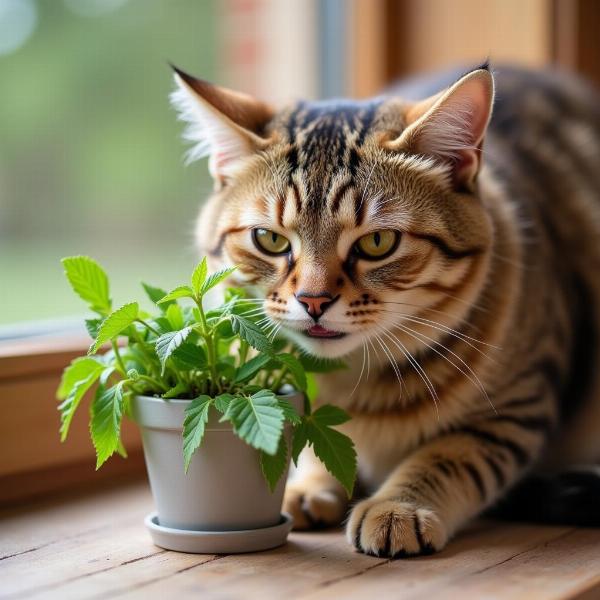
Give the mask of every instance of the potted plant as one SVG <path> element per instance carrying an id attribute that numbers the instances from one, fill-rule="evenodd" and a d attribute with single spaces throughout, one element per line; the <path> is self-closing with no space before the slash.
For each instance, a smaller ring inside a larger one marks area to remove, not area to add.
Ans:
<path id="1" fill-rule="evenodd" d="M 290 456 L 296 463 L 300 451 L 308 444 L 351 495 L 356 473 L 356 458 L 352 441 L 334 428 L 349 418 L 341 409 L 327 404 L 313 411 L 308 397 L 315 388 L 311 372 L 340 368 L 340 363 L 319 361 L 300 355 L 288 341 L 275 338 L 266 327 L 260 304 L 237 288 L 227 288 L 222 305 L 210 309 L 205 306 L 205 295 L 233 273 L 233 267 L 209 275 L 205 258 L 196 266 L 189 283 L 169 291 L 142 284 L 155 309 L 148 313 L 135 301 L 113 309 L 106 272 L 92 258 L 81 256 L 62 259 L 66 275 L 73 289 L 98 316 L 85 322 L 93 341 L 87 356 L 76 358 L 65 370 L 58 390 L 61 440 L 65 441 L 74 414 L 84 397 L 91 394 L 90 431 L 99 467 L 114 453 L 127 456 L 120 435 L 122 418 L 131 416 L 141 428 L 146 463 L 157 512 L 145 520 L 157 545 L 175 550 L 210 553 L 252 551 L 283 544 L 291 527 L 291 518 L 280 513 Z M 107 345 L 104 355 L 98 352 Z"/>

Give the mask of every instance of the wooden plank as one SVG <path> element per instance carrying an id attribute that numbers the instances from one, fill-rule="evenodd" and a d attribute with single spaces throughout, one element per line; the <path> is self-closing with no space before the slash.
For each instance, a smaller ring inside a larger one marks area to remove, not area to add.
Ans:
<path id="1" fill-rule="evenodd" d="M 153 505 L 147 485 L 142 483 L 83 496 L 0 512 L 0 598 L 145 598 L 168 598 L 193 594 L 204 599 L 324 598 L 400 597 L 473 600 L 483 598 L 510 600 L 526 597 L 530 600 L 555 600 L 578 597 L 593 598 L 600 590 L 600 530 L 591 530 L 479 521 L 449 544 L 448 548 L 435 556 L 393 561 L 357 554 L 347 543 L 341 531 L 293 533 L 284 547 L 261 553 L 223 556 L 172 553 L 153 546 L 141 520 Z"/>
<path id="2" fill-rule="evenodd" d="M 103 465 L 102 469 L 95 471 L 95 458 L 92 454 L 82 461 L 55 465 L 49 468 L 10 474 L 0 477 L 0 508 L 13 506 L 68 489 L 71 492 L 103 484 L 130 481 L 135 478 L 143 477 L 146 471 L 143 452 L 139 448 L 131 451 L 131 447 L 126 461 L 117 456 Z"/>
<path id="3" fill-rule="evenodd" d="M 587 77 L 597 85 L 600 85 L 600 50 L 598 42 L 598 32 L 600 28 L 600 4 L 595 0 L 553 0 L 553 60 L 560 67 L 576 71 Z"/>
<path id="4" fill-rule="evenodd" d="M 78 463 L 87 460 L 91 469 L 94 469 L 94 451 L 89 437 L 87 401 L 84 402 L 73 420 L 67 442 L 61 445 L 58 432 L 59 424 L 59 416 L 55 394 L 59 381 L 59 374 L 54 374 L 47 376 L 19 380 L 1 385 L 0 419 L 0 476 L 42 469 L 72 463 Z M 142 447 L 138 429 L 125 419 L 123 430 L 124 445 L 132 451 Z"/>
<path id="5" fill-rule="evenodd" d="M 152 510 L 153 503 L 147 481 L 138 479 L 133 480 L 129 485 L 104 485 L 87 491 L 69 492 L 51 498 L 0 510 L 0 561 L 11 555 L 18 554 L 28 554 L 30 559 L 34 559 L 37 549 L 57 542 L 67 537 L 84 536 L 91 531 L 104 529 L 117 518 L 125 520 L 129 519 L 138 521 L 146 514 Z"/>
<path id="6" fill-rule="evenodd" d="M 20 340 L 11 340 L 0 342 L 0 380 L 49 373 L 59 372 L 75 357 L 85 355 L 90 343 L 90 337 L 79 334 L 63 334 L 65 335 L 49 336 L 41 338 L 27 338 Z"/>
<path id="7" fill-rule="evenodd" d="M 507 529 L 488 525 L 464 534 L 443 553 L 436 556 L 410 560 L 390 561 L 358 554 L 348 545 L 341 532 L 295 533 L 285 548 L 255 555 L 230 556 L 218 561 L 207 563 L 144 586 L 144 596 L 155 597 L 168 594 L 170 590 L 198 590 L 204 598 L 227 598 L 262 599 L 267 597 L 330 598 L 364 598 L 365 594 L 375 597 L 394 597 L 400 589 L 403 597 L 408 598 L 407 592 L 415 590 L 428 594 L 431 589 L 443 586 L 445 580 L 459 579 L 482 568 L 494 566 L 526 548 L 546 543 L 567 530 L 563 528 L 541 528 L 523 525 Z M 115 595 L 120 598 L 136 598 L 140 587 L 133 591 Z"/>
<path id="8" fill-rule="evenodd" d="M 486 0 L 426 0 L 388 0 L 387 37 L 388 78 L 394 79 L 409 74 L 425 72 L 451 65 L 472 65 L 480 63 L 488 57 L 496 64 L 515 63 L 539 67 L 549 63 L 552 56 L 552 6 L 548 0 Z"/>
<path id="9" fill-rule="evenodd" d="M 356 98 L 362 98 L 379 94 L 388 82 L 386 78 L 386 0 L 353 0 L 349 5 L 350 9 L 348 44 L 347 52 L 349 59 L 349 69 L 347 75 L 349 82 L 349 95 Z"/>
<path id="10" fill-rule="evenodd" d="M 440 600 L 455 598 L 459 592 L 462 600 L 477 600 L 483 597 L 491 599 L 520 600 L 523 596 L 523 590 L 527 590 L 527 600 L 551 600 L 576 597 L 585 592 L 596 593 L 596 598 L 600 598 L 600 534 L 599 530 L 577 529 L 560 536 L 542 546 L 538 546 L 509 560 L 485 570 L 481 570 L 445 588 L 439 596 Z"/>

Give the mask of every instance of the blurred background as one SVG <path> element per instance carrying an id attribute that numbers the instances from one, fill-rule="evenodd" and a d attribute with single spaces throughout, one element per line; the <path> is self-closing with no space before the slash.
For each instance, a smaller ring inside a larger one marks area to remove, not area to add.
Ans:
<path id="1" fill-rule="evenodd" d="M 183 168 L 184 147 L 179 138 L 181 128 L 166 99 L 173 86 L 167 60 L 196 75 L 279 103 L 296 97 L 366 96 L 375 94 L 396 78 L 452 64 L 475 64 L 489 56 L 495 63 L 510 62 L 539 67 L 556 63 L 600 81 L 599 1 L 585 0 L 0 0 L 0 322 L 4 337 L 67 326 L 83 309 L 63 279 L 59 258 L 73 254 L 89 254 L 105 265 L 111 277 L 115 304 L 140 296 L 139 280 L 168 287 L 185 278 L 196 260 L 192 232 L 199 204 L 211 188 L 204 162 Z M 47 320 L 25 329 L 16 323 Z"/>

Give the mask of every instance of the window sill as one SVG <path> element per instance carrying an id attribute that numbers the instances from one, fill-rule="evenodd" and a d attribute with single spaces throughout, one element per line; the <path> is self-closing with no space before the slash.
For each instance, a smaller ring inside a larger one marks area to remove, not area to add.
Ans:
<path id="1" fill-rule="evenodd" d="M 73 420 L 68 441 L 61 445 L 58 434 L 59 418 L 55 394 L 63 369 L 73 358 L 85 354 L 89 346 L 89 337 L 76 330 L 63 333 L 0 340 L 0 506 L 15 503 L 24 499 L 75 486 L 86 485 L 92 481 L 104 480 L 123 474 L 144 471 L 139 433 L 132 423 L 124 423 L 123 430 L 124 443 L 130 455 L 129 459 L 113 458 L 99 471 L 95 472 L 95 454 L 89 438 L 86 410 L 80 410 Z"/>

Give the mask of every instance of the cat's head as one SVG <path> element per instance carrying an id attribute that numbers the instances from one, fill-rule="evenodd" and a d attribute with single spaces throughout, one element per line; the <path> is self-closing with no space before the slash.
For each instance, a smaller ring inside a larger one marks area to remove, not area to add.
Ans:
<path id="1" fill-rule="evenodd" d="M 251 288 L 253 296 L 265 298 L 264 313 L 304 348 L 317 356 L 338 357 L 366 344 L 392 338 L 409 348 L 424 342 L 408 332 L 413 319 L 431 319 L 432 312 L 449 315 L 448 326 L 463 318 L 480 289 L 493 231 L 489 216 L 477 193 L 477 176 L 480 169 L 482 143 L 491 112 L 494 91 L 491 73 L 484 68 L 471 71 L 448 89 L 426 100 L 411 103 L 389 96 L 367 101 L 303 102 L 277 110 L 246 95 L 220 88 L 176 70 L 177 90 L 171 98 L 187 123 L 186 138 L 192 142 L 191 160 L 209 155 L 209 167 L 216 188 L 201 212 L 197 230 L 199 249 L 209 256 L 213 267 L 238 264 L 237 282 Z"/>

